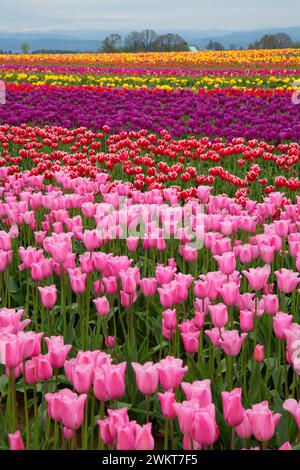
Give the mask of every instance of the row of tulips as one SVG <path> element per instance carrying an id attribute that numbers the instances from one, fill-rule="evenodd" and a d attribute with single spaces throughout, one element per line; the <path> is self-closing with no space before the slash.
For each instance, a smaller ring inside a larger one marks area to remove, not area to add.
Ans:
<path id="1" fill-rule="evenodd" d="M 269 89 L 292 90 L 297 79 L 298 75 L 289 74 L 285 75 L 247 75 L 220 76 L 216 75 L 191 76 L 182 74 L 180 75 L 135 75 L 135 69 L 131 75 L 127 73 L 118 75 L 107 75 L 106 70 L 98 71 L 95 68 L 93 74 L 75 72 L 71 73 L 68 69 L 60 73 L 55 68 L 43 73 L 37 71 L 34 73 L 11 71 L 3 73 L 0 68 L 0 79 L 7 83 L 28 83 L 34 85 L 38 85 L 77 86 L 82 85 L 106 87 L 118 87 L 129 89 L 150 88 L 154 88 L 170 90 L 178 88 L 187 88 L 197 91 L 202 88 L 205 89 L 219 89 L 231 87 L 234 89 L 251 89 L 256 88 Z"/>
<path id="2" fill-rule="evenodd" d="M 292 69 L 288 68 L 278 69 L 267 68 L 261 69 L 219 69 L 179 68 L 174 67 L 170 68 L 165 67 L 163 68 L 156 67 L 150 68 L 108 67 L 84 66 L 84 67 L 68 65 L 41 65 L 37 64 L 33 65 L 25 64 L 27 65 L 8 64 L 0 63 L 0 70 L 2 75 L 11 73 L 16 74 L 51 74 L 55 73 L 59 75 L 73 74 L 75 75 L 122 76 L 126 75 L 135 76 L 143 76 L 164 77 L 173 76 L 178 77 L 182 76 L 195 77 L 209 76 L 214 77 L 253 77 L 258 76 L 264 80 L 268 77 L 282 77 L 298 76 L 300 72 L 297 68 Z"/>
<path id="3" fill-rule="evenodd" d="M 135 67 L 147 68 L 157 67 L 180 68 L 228 69 L 237 68 L 242 69 L 269 68 L 278 68 L 282 69 L 296 68 L 299 64 L 299 49 L 278 49 L 274 50 L 257 50 L 213 51 L 186 52 L 120 53 L 103 54 L 89 53 L 67 54 L 31 54 L 27 55 L 17 54 L 18 55 L 10 54 L 0 55 L 1 64 L 26 65 L 46 65 L 96 67 L 124 67 L 128 68 Z"/>
<path id="4" fill-rule="evenodd" d="M 188 89 L 177 89 L 171 90 L 151 89 L 127 90 L 123 88 L 76 86 L 61 86 L 18 84 L 6 84 L 6 103 L 0 106 L 0 120 L 2 124 L 20 125 L 24 123 L 40 126 L 47 124 L 66 128 L 87 127 L 95 132 L 108 125 L 113 133 L 129 130 L 138 131 L 144 128 L 151 132 L 159 133 L 163 129 L 167 129 L 173 137 L 181 137 L 190 135 L 205 136 L 211 138 L 220 137 L 230 141 L 241 136 L 248 140 L 261 139 L 274 144 L 299 141 L 300 136 L 299 113 L 300 108 L 292 97 L 293 93 L 285 90 L 235 90 L 231 88 L 211 90 L 200 89 L 197 93 Z"/>
<path id="5" fill-rule="evenodd" d="M 273 145 L 253 139 L 248 142 L 241 138 L 234 138 L 230 144 L 218 139 L 198 138 L 194 136 L 179 140 L 172 138 L 168 131 L 164 130 L 157 135 L 143 129 L 137 132 L 122 132 L 111 136 L 109 126 L 104 126 L 101 133 L 94 133 L 84 128 L 69 130 L 64 128 L 48 127 L 42 128 L 23 125 L 19 127 L 6 125 L 0 126 L 0 146 L 2 150 L 0 173 L 2 178 L 6 178 L 10 175 L 18 175 L 27 169 L 32 176 L 44 175 L 50 182 L 55 172 L 62 170 L 71 177 L 88 176 L 95 178 L 99 170 L 107 171 L 111 181 L 129 180 L 136 190 L 147 189 L 161 189 L 170 187 L 177 191 L 180 199 L 188 199 L 196 196 L 198 184 L 211 185 L 216 193 L 226 192 L 245 204 L 247 198 L 253 195 L 258 199 L 262 193 L 268 194 L 282 187 L 292 199 L 295 192 L 299 190 L 300 184 L 297 174 L 299 165 L 300 148 L 298 143 Z"/>
<path id="6" fill-rule="evenodd" d="M 210 186 L 198 186 L 186 205 L 181 204 L 177 188 L 157 188 L 144 192 L 125 182 L 109 181 L 109 175 L 98 171 L 93 178 L 71 176 L 65 171 L 54 172 L 51 184 L 43 176 L 26 172 L 9 175 L 3 167 L 0 212 L 2 230 L 0 234 L 1 307 L 0 314 L 0 353 L 3 370 L 0 382 L 1 406 L 4 413 L 0 425 L 1 447 L 22 448 L 102 448 L 133 449 L 174 448 L 196 449 L 219 448 L 297 448 L 298 440 L 300 387 L 299 383 L 300 363 L 299 290 L 300 249 L 299 198 L 295 204 L 280 192 L 241 201 L 225 195 L 213 195 Z"/>

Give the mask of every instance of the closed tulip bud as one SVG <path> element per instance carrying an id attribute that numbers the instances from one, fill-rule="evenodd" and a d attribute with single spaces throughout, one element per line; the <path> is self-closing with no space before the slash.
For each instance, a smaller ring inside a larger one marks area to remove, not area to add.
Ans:
<path id="1" fill-rule="evenodd" d="M 244 416 L 244 410 L 242 406 L 241 399 L 242 392 L 241 388 L 236 388 L 230 392 L 222 391 L 221 394 L 223 405 L 224 418 L 226 423 L 230 426 L 235 427 L 239 425 L 243 422 Z"/>
<path id="2" fill-rule="evenodd" d="M 133 252 L 137 250 L 139 242 L 139 237 L 129 236 L 126 241 L 126 246 L 127 244 L 128 251 Z"/>
<path id="3" fill-rule="evenodd" d="M 220 304 L 213 305 L 209 305 L 208 307 L 211 315 L 211 319 L 214 326 L 214 327 L 221 328 L 225 326 L 228 321 L 228 317 L 227 308 L 223 303 L 218 303 Z"/>
<path id="4" fill-rule="evenodd" d="M 73 434 L 74 436 L 73 430 L 66 427 L 63 428 L 64 438 L 67 440 L 72 440 L 73 438 Z"/>
<path id="5" fill-rule="evenodd" d="M 254 327 L 254 320 L 255 312 L 246 310 L 241 310 L 240 313 L 240 327 L 243 332 L 245 332 L 252 331 Z"/>
<path id="6" fill-rule="evenodd" d="M 170 388 L 170 390 L 164 393 L 159 393 L 157 394 L 160 402 L 161 410 L 163 416 L 169 419 L 173 419 L 175 418 L 177 414 L 175 409 L 173 405 L 176 404 L 175 394 Z"/>
<path id="7" fill-rule="evenodd" d="M 21 432 L 19 431 L 17 431 L 13 434 L 8 434 L 9 444 L 10 451 L 11 450 L 16 451 L 25 450 L 25 447 L 23 442 Z"/>
<path id="8" fill-rule="evenodd" d="M 277 312 L 275 316 L 273 318 L 273 324 L 274 332 L 277 338 L 281 340 L 285 340 L 284 330 L 289 328 L 292 322 L 293 318 L 293 316 L 282 312 Z"/>
<path id="9" fill-rule="evenodd" d="M 64 345 L 64 336 L 52 336 L 49 338 L 44 338 L 48 348 L 48 357 L 51 364 L 53 368 L 59 368 L 63 366 L 70 351 L 73 345 Z"/>
<path id="10" fill-rule="evenodd" d="M 240 439 L 248 439 L 251 437 L 252 433 L 252 429 L 250 421 L 248 415 L 248 411 L 246 410 L 244 414 L 243 420 L 239 425 L 235 427 L 235 430 Z"/>
<path id="11" fill-rule="evenodd" d="M 264 361 L 265 355 L 264 350 L 264 346 L 260 344 L 257 344 L 255 347 L 253 355 L 255 361 L 260 362 Z"/>
<path id="12" fill-rule="evenodd" d="M 274 294 L 267 294 L 262 296 L 263 302 L 263 307 L 265 312 L 269 315 L 274 315 L 278 312 L 279 308 L 279 303 L 278 296 Z"/>
<path id="13" fill-rule="evenodd" d="M 23 372 L 26 382 L 33 385 L 37 383 L 38 381 L 37 368 L 35 363 L 33 360 L 29 360 L 25 362 L 25 369 Z"/>
<path id="14" fill-rule="evenodd" d="M 224 303 L 228 306 L 233 306 L 237 304 L 239 293 L 239 285 L 234 282 L 228 282 L 223 284 L 221 288 L 218 289 L 218 291 L 221 296 Z"/>
<path id="15" fill-rule="evenodd" d="M 114 436 L 111 434 L 110 429 L 110 422 L 108 417 L 107 419 L 103 420 L 98 420 L 97 422 L 99 427 L 101 439 L 105 445 L 112 445 L 114 442 Z"/>
<path id="16" fill-rule="evenodd" d="M 190 331 L 186 333 L 181 332 L 181 336 L 183 341 L 185 352 L 189 354 L 193 354 L 197 352 L 198 352 L 200 331 Z"/>
<path id="17" fill-rule="evenodd" d="M 107 316 L 109 313 L 110 308 L 108 300 L 105 296 L 104 296 L 93 300 L 94 305 L 95 304 L 97 312 L 98 315 L 103 316 Z"/>
<path id="18" fill-rule="evenodd" d="M 105 290 L 109 295 L 113 295 L 117 292 L 118 288 L 117 278 L 114 276 L 111 276 L 107 277 L 103 277 L 102 280 Z"/>
<path id="19" fill-rule="evenodd" d="M 46 381 L 50 379 L 53 375 L 53 370 L 51 364 L 49 360 L 48 355 L 40 355 L 35 357 L 34 356 L 33 360 L 35 363 L 37 369 L 37 373 L 38 379 L 42 381 Z"/>
<path id="20" fill-rule="evenodd" d="M 285 451 L 289 451 L 293 450 L 292 446 L 291 445 L 287 440 L 286 442 L 279 447 L 278 450 Z"/>
<path id="21" fill-rule="evenodd" d="M 77 430 L 82 426 L 84 418 L 84 413 L 85 403 L 87 398 L 86 394 L 79 395 L 73 394 L 73 397 L 65 396 L 62 397 L 62 421 L 64 426 L 72 430 Z"/>
<path id="22" fill-rule="evenodd" d="M 51 286 L 42 287 L 38 287 L 39 292 L 41 297 L 41 300 L 43 307 L 50 309 L 54 306 L 57 300 L 57 289 L 55 285 L 51 285 Z"/>
<path id="23" fill-rule="evenodd" d="M 106 378 L 106 388 L 109 395 L 111 399 L 117 399 L 121 397 L 125 392 L 125 381 L 126 361 L 116 365 L 104 365 L 103 368 Z"/>
<path id="24" fill-rule="evenodd" d="M 300 429 L 300 402 L 298 402 L 294 399 L 291 398 L 286 400 L 285 401 L 283 404 L 283 408 L 291 414 L 294 418 L 296 422 L 298 429 Z"/>
<path id="25" fill-rule="evenodd" d="M 117 450 L 135 450 L 135 434 L 136 422 L 131 421 L 117 429 Z"/>
<path id="26" fill-rule="evenodd" d="M 135 436 L 135 450 L 153 450 L 154 448 L 154 439 L 151 432 L 152 428 L 152 424 L 150 423 L 145 424 L 147 425 L 141 426 L 137 425 L 136 427 Z"/>
<path id="27" fill-rule="evenodd" d="M 107 349 L 113 349 L 115 345 L 115 340 L 114 336 L 105 336 L 104 341 L 105 339 L 105 345 Z"/>
<path id="28" fill-rule="evenodd" d="M 171 330 L 175 330 L 177 326 L 177 322 L 176 309 L 169 309 L 164 311 L 163 310 L 162 315 L 164 320 L 164 324 L 167 329 Z"/>
<path id="29" fill-rule="evenodd" d="M 75 390 L 79 393 L 83 393 L 88 394 L 89 391 L 91 387 L 93 379 L 93 371 L 94 367 L 93 364 L 87 364 L 84 363 L 80 364 L 76 364 L 73 370 L 72 375 L 72 382 Z"/>
<path id="30" fill-rule="evenodd" d="M 215 414 L 215 405 L 211 404 L 205 407 L 200 408 L 195 411 L 192 430 L 192 435 L 193 439 L 201 445 L 208 446 L 214 444 L 218 440 L 219 434 L 218 426 L 217 426 Z"/>

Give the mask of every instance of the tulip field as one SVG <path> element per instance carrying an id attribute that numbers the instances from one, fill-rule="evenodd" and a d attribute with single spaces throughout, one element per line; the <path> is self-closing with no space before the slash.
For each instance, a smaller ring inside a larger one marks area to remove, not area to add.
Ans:
<path id="1" fill-rule="evenodd" d="M 0 55 L 0 79 L 5 85 L 5 101 L 0 108 L 0 450 L 220 450 L 300 450 L 300 101 L 294 84 L 300 84 L 300 51 L 293 49 L 272 51 L 238 51 L 183 53 Z"/>

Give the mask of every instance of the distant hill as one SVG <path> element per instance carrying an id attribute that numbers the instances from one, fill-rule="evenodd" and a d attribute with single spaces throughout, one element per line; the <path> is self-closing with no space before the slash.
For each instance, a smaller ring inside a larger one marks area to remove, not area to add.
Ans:
<path id="1" fill-rule="evenodd" d="M 25 32 L 0 32 L 0 49 L 15 52 L 21 52 L 21 43 L 24 41 L 28 42 L 31 51 L 43 49 L 52 50 L 72 50 L 82 52 L 90 51 L 94 52 L 100 47 L 101 43 L 105 36 L 113 32 L 117 32 L 123 36 L 127 34 L 131 30 L 122 30 L 118 31 L 106 30 L 61 30 L 60 29 L 42 32 L 37 31 Z M 300 26 L 298 27 L 267 28 L 258 30 L 233 32 L 224 30 L 193 30 L 171 31 L 156 30 L 160 34 L 170 32 L 177 32 L 190 44 L 198 46 L 201 49 L 205 49 L 210 40 L 221 42 L 226 49 L 233 43 L 238 47 L 248 47 L 249 44 L 260 38 L 265 34 L 272 34 L 280 32 L 285 32 L 291 37 L 293 41 L 300 41 Z"/>

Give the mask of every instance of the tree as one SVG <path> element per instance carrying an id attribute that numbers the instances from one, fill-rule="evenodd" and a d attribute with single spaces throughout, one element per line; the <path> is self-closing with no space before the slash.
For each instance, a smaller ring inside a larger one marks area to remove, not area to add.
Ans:
<path id="1" fill-rule="evenodd" d="M 256 40 L 254 43 L 249 45 L 249 49 L 280 49 L 291 48 L 295 45 L 294 44 L 291 38 L 285 33 L 278 33 L 273 35 L 267 34 L 265 34 L 260 40 Z"/>
<path id="2" fill-rule="evenodd" d="M 184 39 L 179 35 L 177 34 L 173 34 L 169 33 L 164 35 L 159 36 L 153 44 L 153 47 L 154 51 L 165 52 L 178 51 L 176 52 L 185 51 L 189 51 L 189 49 L 188 45 Z"/>
<path id="3" fill-rule="evenodd" d="M 292 48 L 293 46 L 293 42 L 289 35 L 285 33 L 278 33 L 274 35 L 277 43 L 277 47 L 280 48 Z"/>
<path id="4" fill-rule="evenodd" d="M 207 50 L 216 51 L 223 51 L 225 50 L 223 45 L 219 42 L 210 40 L 206 48 Z"/>
<path id="5" fill-rule="evenodd" d="M 29 46 L 27 42 L 23 42 L 21 45 L 21 49 L 24 55 L 25 54 L 29 54 Z"/>
<path id="6" fill-rule="evenodd" d="M 238 47 L 234 44 L 230 44 L 229 46 L 229 50 L 236 50 L 237 48 Z"/>
<path id="7" fill-rule="evenodd" d="M 154 45 L 155 41 L 157 41 L 158 37 L 159 37 L 155 31 L 146 29 L 147 30 L 143 30 L 140 34 L 140 40 L 144 51 L 151 51 Z"/>
<path id="8" fill-rule="evenodd" d="M 141 33 L 134 31 L 133 31 L 126 36 L 124 43 L 124 50 L 128 52 L 139 52 L 144 50 L 141 38 Z"/>
<path id="9" fill-rule="evenodd" d="M 122 38 L 119 34 L 111 34 L 105 38 L 102 42 L 102 43 L 100 51 L 106 53 L 113 53 L 118 52 L 118 44 L 121 42 Z"/>

